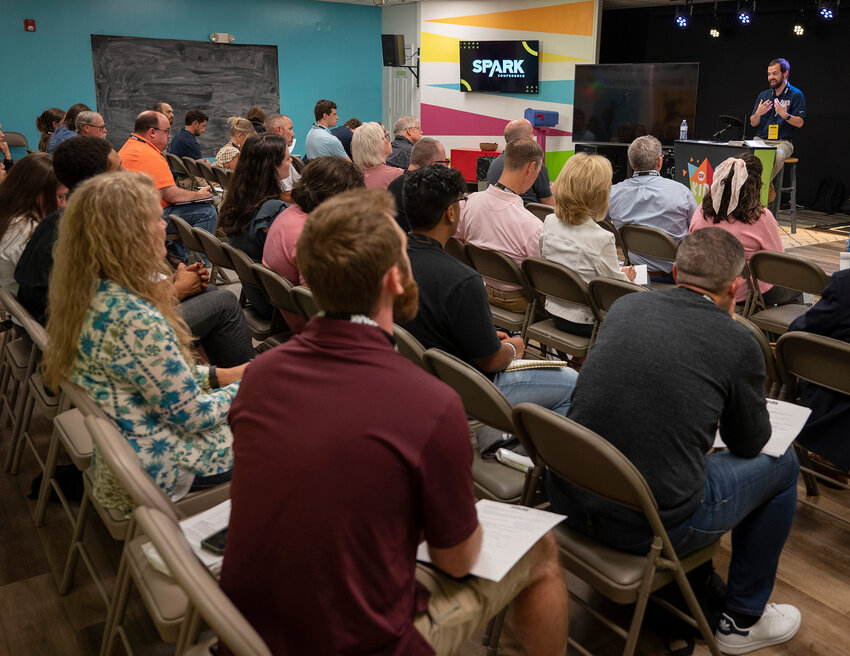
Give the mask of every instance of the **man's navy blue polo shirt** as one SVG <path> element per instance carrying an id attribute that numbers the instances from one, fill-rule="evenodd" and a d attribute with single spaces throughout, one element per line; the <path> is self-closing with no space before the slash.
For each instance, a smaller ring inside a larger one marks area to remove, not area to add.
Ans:
<path id="1" fill-rule="evenodd" d="M 201 150 L 195 136 L 184 127 L 178 134 L 173 137 L 168 148 L 169 152 L 180 157 L 187 156 L 193 159 L 199 159 L 202 157 Z"/>
<path id="2" fill-rule="evenodd" d="M 786 82 L 785 90 L 777 97 L 773 89 L 767 89 L 758 96 L 752 114 L 756 111 L 760 102 L 768 100 L 772 103 L 775 98 L 781 101 L 789 101 L 787 109 L 789 116 L 798 116 L 806 119 L 806 104 L 804 94 L 797 88 Z M 756 131 L 756 136 L 764 139 L 768 139 L 768 126 L 772 124 L 778 124 L 778 140 L 790 140 L 795 127 L 778 115 L 772 104 L 770 110 L 761 117 L 761 121 Z"/>

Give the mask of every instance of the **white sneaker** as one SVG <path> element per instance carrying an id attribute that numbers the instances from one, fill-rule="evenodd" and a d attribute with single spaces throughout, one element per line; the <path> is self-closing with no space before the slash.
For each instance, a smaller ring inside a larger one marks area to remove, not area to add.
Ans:
<path id="1" fill-rule="evenodd" d="M 715 636 L 718 645 L 721 651 L 727 654 L 744 654 L 759 649 L 788 641 L 797 633 L 801 624 L 801 615 L 798 609 L 792 605 L 784 604 L 767 604 L 761 617 L 754 625 L 746 629 L 739 629 L 733 619 L 723 612 L 721 616 Z"/>

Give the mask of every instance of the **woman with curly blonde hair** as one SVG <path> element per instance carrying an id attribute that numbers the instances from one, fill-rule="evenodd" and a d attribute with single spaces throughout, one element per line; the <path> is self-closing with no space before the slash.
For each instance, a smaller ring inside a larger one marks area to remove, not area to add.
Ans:
<path id="1" fill-rule="evenodd" d="M 114 421 L 136 451 L 144 468 L 160 487 L 176 501 L 188 492 L 228 480 L 232 466 L 231 435 L 225 419 L 245 366 L 219 370 L 195 365 L 189 332 L 176 307 L 177 300 L 165 260 L 165 223 L 161 217 L 160 198 L 149 177 L 141 173 L 105 173 L 84 182 L 75 189 L 60 224 L 49 288 L 48 343 L 44 356 L 44 381 L 55 390 L 64 378 L 82 387 Z M 125 508 L 128 500 L 115 479 L 95 462 L 95 497 L 107 507 Z"/>
<path id="2" fill-rule="evenodd" d="M 228 120 L 231 126 L 230 131 L 231 139 L 218 152 L 213 165 L 226 169 L 235 170 L 241 150 L 247 138 L 257 133 L 251 121 L 245 118 L 239 117 L 230 117 Z"/>

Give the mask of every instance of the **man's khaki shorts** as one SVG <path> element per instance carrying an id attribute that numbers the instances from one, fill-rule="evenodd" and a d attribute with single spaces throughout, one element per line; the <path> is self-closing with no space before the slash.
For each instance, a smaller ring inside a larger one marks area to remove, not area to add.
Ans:
<path id="1" fill-rule="evenodd" d="M 472 576 L 461 579 L 454 579 L 428 565 L 417 563 L 416 578 L 430 593 L 428 609 L 414 618 L 414 626 L 425 638 L 439 656 L 453 654 L 471 637 L 484 628 L 488 621 L 512 601 L 527 584 L 530 571 L 530 557 L 527 553 L 498 583 Z"/>

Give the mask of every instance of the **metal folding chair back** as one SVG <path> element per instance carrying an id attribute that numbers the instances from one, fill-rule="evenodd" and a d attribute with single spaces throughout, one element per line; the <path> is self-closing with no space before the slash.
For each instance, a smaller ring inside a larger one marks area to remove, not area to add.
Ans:
<path id="1" fill-rule="evenodd" d="M 624 225 L 620 230 L 622 242 L 629 253 L 634 253 L 650 257 L 655 257 L 668 260 L 675 260 L 678 246 L 669 234 L 659 229 L 647 226 L 637 225 Z"/>
<path id="2" fill-rule="evenodd" d="M 514 421 L 518 435 L 532 458 L 545 464 L 551 472 L 567 482 L 596 496 L 642 514 L 654 533 L 652 545 L 646 557 L 620 552 L 579 532 L 562 525 L 555 529 L 563 566 L 615 603 L 636 605 L 628 633 L 596 611 L 592 614 L 626 640 L 624 656 L 634 655 L 647 602 L 652 592 L 675 580 L 691 612 L 692 618 L 660 600 L 661 605 L 699 629 L 712 654 L 719 656 L 713 630 L 708 624 L 686 577 L 686 572 L 711 559 L 719 542 L 679 559 L 658 516 L 658 506 L 645 479 L 633 464 L 616 448 L 594 432 L 554 412 L 531 403 L 520 403 L 514 410 Z M 582 599 L 574 597 L 581 606 L 588 606 Z M 570 645 L 576 646 L 574 639 L 570 637 Z"/>
<path id="3" fill-rule="evenodd" d="M 609 311 L 614 302 L 621 297 L 631 293 L 637 293 L 649 291 L 645 287 L 626 281 L 605 277 L 597 277 L 592 279 L 588 283 L 588 294 L 599 318 L 604 318 L 605 314 Z"/>
<path id="4" fill-rule="evenodd" d="M 607 217 L 598 223 L 599 226 L 613 234 L 615 239 L 615 246 L 622 252 L 624 259 L 624 265 L 629 265 L 630 263 L 628 255 L 628 251 L 624 243 L 621 234 L 609 217 Z"/>
<path id="5" fill-rule="evenodd" d="M 748 329 L 758 344 L 764 359 L 766 372 L 765 383 L 765 393 L 768 398 L 776 398 L 780 392 L 784 382 L 777 367 L 775 355 L 770 343 L 762 330 L 757 326 L 743 316 L 736 314 L 734 318 L 736 322 Z"/>
<path id="6" fill-rule="evenodd" d="M 426 371 L 431 372 L 424 363 L 424 354 L 426 349 L 411 333 L 397 324 L 393 324 L 393 334 L 396 344 L 398 350 L 401 355 Z"/>
<path id="7" fill-rule="evenodd" d="M 182 160 L 189 174 L 194 177 L 203 179 L 204 177 L 203 173 L 199 167 L 197 162 L 193 159 L 187 156 L 183 156 Z"/>
<path id="8" fill-rule="evenodd" d="M 533 214 L 542 221 L 544 221 L 548 215 L 554 213 L 554 207 L 552 206 L 541 203 L 532 202 L 525 205 L 525 209 Z"/>
<path id="9" fill-rule="evenodd" d="M 457 238 L 451 237 L 447 242 L 445 246 L 445 251 L 460 261 L 469 266 L 472 266 L 465 253 L 464 246 Z"/>
<path id="10" fill-rule="evenodd" d="M 320 310 L 310 289 L 301 285 L 293 286 L 292 293 L 296 302 L 300 309 L 300 313 L 308 320 L 317 314 Z"/>
<path id="11" fill-rule="evenodd" d="M 465 244 L 464 251 L 467 260 L 473 268 L 484 277 L 501 283 L 519 286 L 528 305 L 525 311 L 521 313 L 505 309 L 491 303 L 490 307 L 494 322 L 498 326 L 509 331 L 520 332 L 523 337 L 531 316 L 531 308 L 534 298 L 533 290 L 522 271 L 511 258 L 500 252 L 480 248 L 471 244 Z"/>
<path id="12" fill-rule="evenodd" d="M 11 131 L 4 131 L 5 140 L 9 147 L 21 147 L 26 149 L 27 154 L 30 154 L 34 152 L 31 148 L 29 148 L 27 139 L 22 133 Z"/>
<path id="13" fill-rule="evenodd" d="M 260 282 L 261 288 L 265 290 L 271 304 L 278 309 L 295 314 L 300 315 L 301 311 L 293 295 L 292 290 L 294 286 L 291 282 L 282 276 L 275 272 L 270 270 L 260 263 L 252 263 L 251 267 L 258 281 Z"/>
<path id="14" fill-rule="evenodd" d="M 202 250 L 209 260 L 212 266 L 210 273 L 210 281 L 215 284 L 219 280 L 225 284 L 229 284 L 233 282 L 224 271 L 226 269 L 233 269 L 234 265 L 230 256 L 229 252 L 225 250 L 224 245 L 216 236 L 201 228 L 193 227 L 192 232 L 197 242 L 201 244 Z"/>
<path id="15" fill-rule="evenodd" d="M 271 656 L 271 652 L 262 639 L 221 589 L 211 574 L 201 563 L 187 541 L 180 527 L 171 516 L 156 509 L 140 506 L 134 510 L 134 516 L 143 533 L 149 538 L 189 601 L 188 625 L 197 625 L 194 630 L 189 626 L 185 629 L 188 635 L 196 634 L 202 618 L 235 656 Z M 186 653 L 210 653 L 203 651 L 194 651 L 195 647 Z"/>
<path id="16" fill-rule="evenodd" d="M 792 400 L 796 397 L 796 379 L 801 379 L 842 394 L 850 395 L 850 343 L 820 335 L 798 331 L 783 334 L 776 343 L 776 354 L 777 368 L 784 384 L 780 398 Z"/>
<path id="17" fill-rule="evenodd" d="M 193 231 L 193 227 L 187 222 L 176 214 L 169 214 L 168 219 L 174 227 L 180 239 L 186 248 L 193 252 L 197 256 L 204 252 L 204 246 L 195 235 Z"/>

